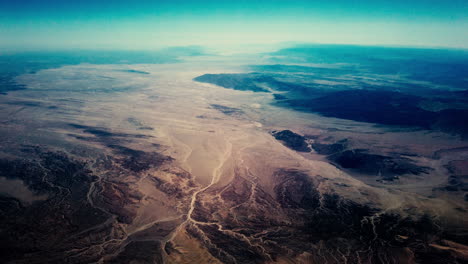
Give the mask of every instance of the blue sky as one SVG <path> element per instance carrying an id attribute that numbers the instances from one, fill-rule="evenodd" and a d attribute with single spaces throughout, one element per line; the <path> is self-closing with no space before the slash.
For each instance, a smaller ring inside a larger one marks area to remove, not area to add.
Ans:
<path id="1" fill-rule="evenodd" d="M 372 45 L 394 45 L 468 48 L 468 1 L 464 0 L 441 1 L 437 0 L 396 0 L 390 1 L 376 0 L 302 1 L 298 0 L 282 1 L 272 0 L 266 1 L 242 0 L 232 1 L 212 0 L 192 1 L 181 0 L 163 1 L 155 1 L 51 0 L 14 0 L 8 1 L 0 0 L 0 48 L 5 49 L 155 49 L 166 46 L 200 45 L 214 47 L 269 45 L 285 42 L 338 43 Z"/>

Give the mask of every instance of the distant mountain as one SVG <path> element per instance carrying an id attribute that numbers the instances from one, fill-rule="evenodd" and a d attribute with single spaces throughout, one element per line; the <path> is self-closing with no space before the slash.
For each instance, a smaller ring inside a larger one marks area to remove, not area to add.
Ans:
<path id="1" fill-rule="evenodd" d="M 411 127 L 448 132 L 468 137 L 468 100 L 466 87 L 468 87 L 468 52 L 461 50 L 447 50 L 371 47 L 343 45 L 305 45 L 282 50 L 270 54 L 273 62 L 280 61 L 287 64 L 255 65 L 249 67 L 255 72 L 230 74 L 207 74 L 194 78 L 195 81 L 214 84 L 226 88 L 246 91 L 274 93 L 273 104 L 301 111 L 318 113 L 324 116 L 379 124 Z"/>

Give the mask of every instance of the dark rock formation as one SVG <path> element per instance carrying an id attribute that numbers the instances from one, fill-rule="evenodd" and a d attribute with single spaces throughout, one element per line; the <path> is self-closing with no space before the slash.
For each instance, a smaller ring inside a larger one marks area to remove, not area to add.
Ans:
<path id="1" fill-rule="evenodd" d="M 241 109 L 237 108 L 230 107 L 217 104 L 211 104 L 211 108 L 212 107 L 217 110 L 223 113 L 224 114 L 232 116 L 238 116 L 244 113 L 243 112 Z"/>
<path id="2" fill-rule="evenodd" d="M 355 149 L 351 150 L 348 150 L 327 156 L 330 160 L 345 169 L 349 169 L 359 173 L 378 176 L 382 176 L 384 180 L 394 180 L 396 175 L 412 174 L 417 175 L 429 172 L 430 168 L 416 165 L 410 159 L 401 157 L 393 157 L 381 155 L 367 153 L 367 151 L 362 149 Z"/>
<path id="3" fill-rule="evenodd" d="M 319 154 L 324 155 L 329 155 L 341 152 L 345 150 L 347 150 L 346 149 L 348 145 L 348 140 L 344 139 L 332 144 L 312 143 L 311 145 L 314 150 Z"/>
<path id="4" fill-rule="evenodd" d="M 265 77 L 259 76 L 252 76 L 248 74 L 207 74 L 194 78 L 195 81 L 214 84 L 222 87 L 237 90 L 247 91 L 262 92 L 268 92 L 268 90 L 259 86 L 254 83 L 257 82 L 264 82 Z"/>
<path id="5" fill-rule="evenodd" d="M 302 152 L 310 152 L 311 150 L 307 142 L 305 137 L 295 133 L 289 130 L 285 130 L 281 131 L 273 131 L 272 134 L 276 139 L 281 141 L 288 147 L 294 150 Z"/>

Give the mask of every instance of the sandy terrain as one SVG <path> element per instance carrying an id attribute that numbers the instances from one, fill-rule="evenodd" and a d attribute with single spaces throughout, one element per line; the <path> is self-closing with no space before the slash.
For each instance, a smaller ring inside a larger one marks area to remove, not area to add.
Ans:
<path id="1" fill-rule="evenodd" d="M 203 61 L 158 65 L 89 65 L 67 66 L 18 77 L 16 81 L 27 86 L 27 90 L 12 93 L 0 99 L 2 124 L 2 131 L 11 148 L 21 137 L 24 144 L 49 146 L 53 149 L 60 149 L 83 160 L 94 160 L 100 155 L 116 157 L 112 164 L 126 155 L 117 153 L 116 144 L 135 150 L 160 153 L 173 159 L 170 163 L 133 172 L 101 169 L 97 164 L 94 168 L 99 180 L 92 183 L 87 197 L 91 204 L 115 216 L 93 228 L 108 226 L 112 221 L 114 230 L 120 229 L 123 235 L 114 235 L 87 250 L 86 254 L 98 256 L 96 262 L 125 262 L 124 256 L 133 254 L 131 243 L 157 241 L 161 257 L 152 262 L 165 261 L 169 263 L 193 263 L 244 262 L 237 252 L 224 249 L 224 235 L 257 253 L 251 262 L 315 263 L 317 259 L 311 256 L 320 254 L 320 243 L 314 243 L 313 249 L 307 250 L 285 241 L 283 245 L 268 235 L 278 226 L 293 226 L 293 218 L 287 208 L 278 208 L 280 203 L 267 197 L 277 197 L 280 188 L 294 188 L 286 184 L 278 170 L 300 171 L 310 177 L 320 197 L 320 207 L 324 206 L 326 194 L 335 193 L 344 199 L 375 208 L 380 208 L 379 213 L 363 218 L 374 226 L 374 220 L 386 212 L 398 213 L 404 216 L 430 213 L 447 226 L 467 227 L 466 214 L 466 202 L 443 195 L 434 197 L 432 189 L 445 184 L 448 174 L 444 166 L 453 158 L 433 159 L 433 153 L 439 149 L 463 147 L 464 143 L 449 135 L 409 131 L 394 131 L 366 124 L 295 112 L 269 105 L 270 95 L 266 94 L 231 90 L 192 81 L 194 77 L 207 73 L 243 71 L 238 61 L 229 65 L 208 58 Z M 371 177 L 346 172 L 327 162 L 325 158 L 314 153 L 300 153 L 286 147 L 271 135 L 270 131 L 288 129 L 298 133 L 332 141 L 349 138 L 356 148 L 417 153 L 416 162 L 434 168 L 427 175 L 402 177 L 399 182 L 381 184 Z M 342 260 L 333 250 L 328 256 L 325 252 L 322 257 L 330 263 L 356 259 L 352 252 L 342 253 Z M 408 258 L 407 247 L 386 262 L 393 263 Z M 100 196 L 125 201 L 109 210 L 109 202 L 102 202 Z M 114 133 L 111 137 L 104 133 L 75 125 L 97 128 Z M 215 105 L 239 109 L 233 113 L 227 113 Z M 122 72 L 122 68 L 149 72 L 145 74 Z M 116 220 L 124 208 L 128 221 Z M 47 197 L 26 195 L 27 202 Z M 253 223 L 255 217 L 266 223 L 265 228 Z M 391 256 L 386 250 L 381 256 Z M 252 230 L 243 232 L 241 226 Z M 9 184 L 2 179 L 2 185 Z"/>

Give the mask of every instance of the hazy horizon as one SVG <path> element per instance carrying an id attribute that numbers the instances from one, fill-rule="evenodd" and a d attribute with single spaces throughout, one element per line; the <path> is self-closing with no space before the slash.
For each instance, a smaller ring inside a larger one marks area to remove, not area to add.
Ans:
<path id="1" fill-rule="evenodd" d="M 150 50 L 173 46 L 198 46 L 228 50 L 240 47 L 267 46 L 275 46 L 284 43 L 343 44 L 380 46 L 428 47 L 445 48 L 468 48 L 468 15 L 468 3 L 464 1 L 368 1 L 362 0 L 351 3 L 344 1 L 335 1 L 331 3 L 323 1 L 289 1 L 285 3 L 281 1 L 227 1 L 219 2 L 206 0 L 200 1 L 142 1 L 132 4 L 126 1 L 82 1 L 74 3 L 55 1 L 2 1 L 0 3 L 0 49 L 8 51 L 35 50 L 93 49 L 100 50 Z"/>

